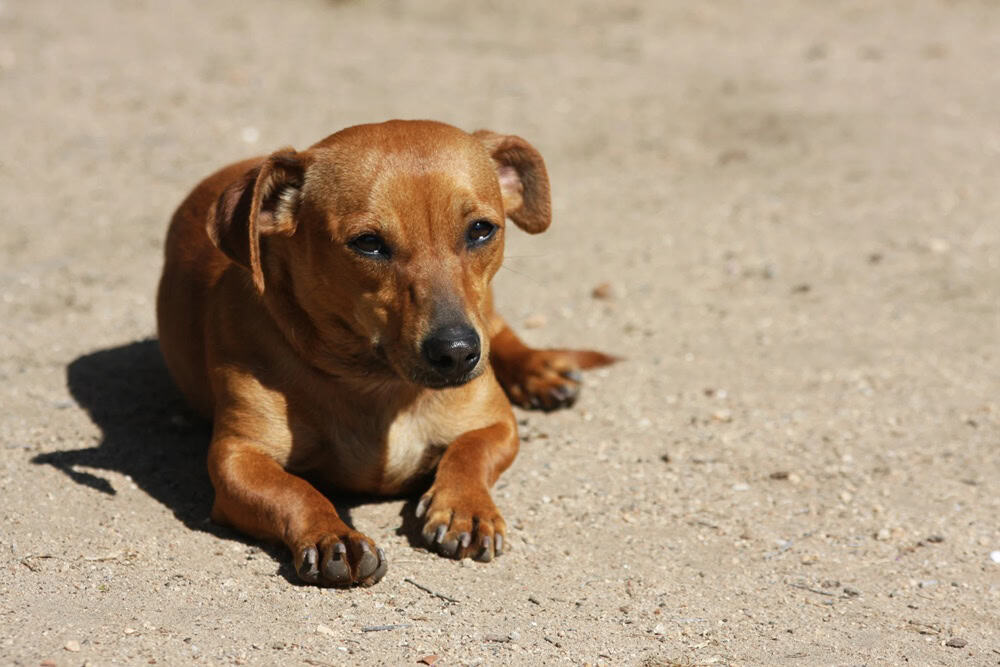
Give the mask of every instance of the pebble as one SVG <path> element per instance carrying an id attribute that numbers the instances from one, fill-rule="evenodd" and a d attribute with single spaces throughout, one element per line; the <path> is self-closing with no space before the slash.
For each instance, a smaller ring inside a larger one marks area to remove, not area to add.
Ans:
<path id="1" fill-rule="evenodd" d="M 594 287 L 591 293 L 592 297 L 596 299 L 602 299 L 604 300 L 611 299 L 614 295 L 612 287 L 610 283 L 605 282 Z"/>
<path id="2" fill-rule="evenodd" d="M 544 327 L 547 322 L 546 316 L 540 314 L 536 314 L 528 317 L 524 320 L 523 325 L 526 329 L 534 329 Z"/>
<path id="3" fill-rule="evenodd" d="M 960 638 L 950 638 L 945 644 L 945 646 L 953 648 L 963 648 L 967 646 L 967 640 Z"/>
<path id="4" fill-rule="evenodd" d="M 67 641 L 64 647 L 65 650 L 71 652 L 78 652 L 81 650 L 81 646 L 79 642 L 75 640 Z"/>
<path id="5" fill-rule="evenodd" d="M 996 563 L 1000 563 L 1000 550 L 995 550 L 997 551 L 992 551 L 990 554 L 990 558 L 992 562 Z"/>
<path id="6" fill-rule="evenodd" d="M 663 623 L 658 623 L 652 630 L 653 634 L 658 635 L 665 635 L 665 627 Z"/>
<path id="7" fill-rule="evenodd" d="M 932 535 L 928 537 L 927 536 L 926 541 L 930 543 L 942 543 L 946 540 L 943 536 L 939 535 Z"/>
<path id="8" fill-rule="evenodd" d="M 878 530 L 875 536 L 875 539 L 881 541 L 885 541 L 889 539 L 891 535 L 890 531 L 886 527 Z"/>
<path id="9" fill-rule="evenodd" d="M 855 588 L 846 585 L 843 589 L 844 594 L 850 597 L 857 597 L 861 595 L 861 591 Z"/>
<path id="10" fill-rule="evenodd" d="M 323 634 L 329 636 L 335 636 L 336 634 L 334 630 L 327 626 L 323 624 L 319 624 L 316 628 L 316 633 Z"/>
<path id="11" fill-rule="evenodd" d="M 721 409 L 723 410 L 718 410 L 712 413 L 712 419 L 719 422 L 726 423 L 731 422 L 733 418 L 730 410 L 726 409 Z"/>

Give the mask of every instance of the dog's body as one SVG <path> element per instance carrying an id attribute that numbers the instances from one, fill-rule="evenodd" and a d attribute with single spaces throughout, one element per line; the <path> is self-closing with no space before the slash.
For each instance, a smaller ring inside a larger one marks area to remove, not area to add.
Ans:
<path id="1" fill-rule="evenodd" d="M 298 475 L 314 476 L 342 491 L 376 494 L 402 494 L 436 473 L 416 512 L 426 516 L 424 536 L 441 554 L 489 560 L 501 551 L 506 528 L 488 490 L 517 454 L 518 438 L 510 402 L 548 410 L 572 403 L 580 386 L 576 370 L 612 361 L 597 352 L 528 349 L 494 312 L 489 282 L 501 265 L 505 216 L 531 233 L 543 231 L 550 222 L 548 181 L 541 155 L 522 139 L 481 132 L 471 135 L 443 124 L 421 121 L 394 121 L 346 129 L 299 153 L 289 149 L 227 167 L 202 182 L 180 206 L 170 226 L 158 299 L 159 342 L 172 376 L 193 406 L 215 422 L 208 464 L 216 495 L 212 517 L 257 537 L 282 540 L 291 549 L 299 576 L 310 583 L 342 585 L 375 583 L 388 567 L 381 548 L 342 522 L 328 499 Z"/>

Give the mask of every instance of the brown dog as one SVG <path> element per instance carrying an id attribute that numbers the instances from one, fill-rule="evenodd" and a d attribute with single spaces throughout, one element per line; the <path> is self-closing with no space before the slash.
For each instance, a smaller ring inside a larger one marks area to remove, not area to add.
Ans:
<path id="1" fill-rule="evenodd" d="M 288 149 L 226 167 L 201 183 L 178 208 L 169 230 L 157 303 L 160 346 L 173 378 L 194 407 L 215 421 L 207 462 L 216 495 L 211 517 L 256 537 L 281 540 L 291 549 L 297 573 L 305 582 L 339 586 L 376 583 L 387 570 L 386 556 L 371 540 L 342 522 L 330 501 L 299 474 L 317 478 L 339 491 L 397 495 L 437 473 L 416 509 L 427 543 L 444 555 L 488 561 L 502 551 L 506 526 L 488 491 L 514 458 L 519 440 L 510 403 L 547 410 L 572 404 L 579 390 L 579 369 L 610 363 L 612 358 L 592 351 L 538 350 L 526 347 L 493 310 L 490 282 L 502 263 L 506 216 L 532 234 L 550 225 L 549 183 L 541 155 L 523 139 L 482 131 L 472 134 L 432 121 L 393 121 L 344 129 L 301 153 Z"/>

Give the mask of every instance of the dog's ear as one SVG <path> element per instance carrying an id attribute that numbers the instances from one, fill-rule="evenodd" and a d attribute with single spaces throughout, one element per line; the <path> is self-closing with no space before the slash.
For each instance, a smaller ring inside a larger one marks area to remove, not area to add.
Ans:
<path id="1" fill-rule="evenodd" d="M 544 162 L 539 152 L 530 144 L 518 136 L 498 134 L 488 130 L 479 130 L 473 134 L 483 143 L 495 164 L 506 215 L 525 231 L 534 234 L 544 231 L 551 222 L 550 186 Z"/>
<path id="2" fill-rule="evenodd" d="M 216 203 L 214 215 L 210 215 L 207 224 L 207 232 L 213 243 L 231 259 L 249 270 L 255 286 L 261 294 L 264 290 L 264 279 L 260 255 L 260 237 L 268 235 L 292 235 L 297 227 L 295 214 L 300 202 L 306 166 L 292 148 L 286 148 L 271 154 L 261 165 L 250 170 L 242 178 L 225 189 Z"/>

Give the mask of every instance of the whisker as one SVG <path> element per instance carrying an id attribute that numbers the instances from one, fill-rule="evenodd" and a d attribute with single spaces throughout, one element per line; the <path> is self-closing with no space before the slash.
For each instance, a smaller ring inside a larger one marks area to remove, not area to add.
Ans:
<path id="1" fill-rule="evenodd" d="M 540 284 L 541 281 L 537 278 L 527 273 L 514 269 L 510 267 L 503 263 L 500 268 L 505 269 L 528 279 L 537 284 Z"/>

